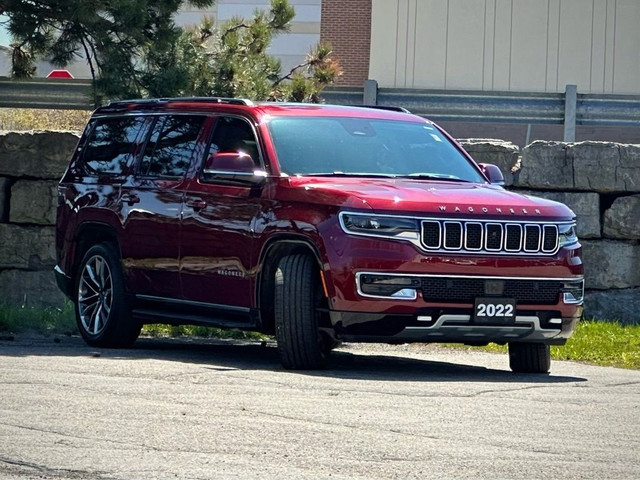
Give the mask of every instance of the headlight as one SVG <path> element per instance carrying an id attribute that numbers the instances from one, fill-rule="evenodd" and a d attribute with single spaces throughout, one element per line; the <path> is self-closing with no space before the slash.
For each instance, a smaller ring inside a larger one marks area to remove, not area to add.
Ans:
<path id="1" fill-rule="evenodd" d="M 559 246 L 561 247 L 574 244 L 578 242 L 578 238 L 575 231 L 575 224 L 562 224 L 558 226 L 559 242 Z"/>
<path id="2" fill-rule="evenodd" d="M 345 232 L 358 235 L 377 236 L 391 238 L 399 238 L 407 240 L 418 240 L 419 236 L 419 223 L 417 219 L 402 217 L 378 215 L 366 214 L 340 213 L 340 224 Z"/>

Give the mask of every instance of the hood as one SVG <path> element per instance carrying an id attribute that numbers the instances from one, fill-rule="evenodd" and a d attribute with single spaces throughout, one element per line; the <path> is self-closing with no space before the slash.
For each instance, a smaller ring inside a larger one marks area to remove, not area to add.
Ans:
<path id="1" fill-rule="evenodd" d="M 500 218 L 507 216 L 520 219 L 537 219 L 569 220 L 575 216 L 571 210 L 561 203 L 508 191 L 495 185 L 444 181 L 390 178 L 390 179 L 317 177 L 289 177 L 288 184 L 308 201 L 315 203 L 333 204 L 344 209 L 371 210 L 377 213 L 391 213 L 422 216 L 433 214 L 455 217 Z"/>

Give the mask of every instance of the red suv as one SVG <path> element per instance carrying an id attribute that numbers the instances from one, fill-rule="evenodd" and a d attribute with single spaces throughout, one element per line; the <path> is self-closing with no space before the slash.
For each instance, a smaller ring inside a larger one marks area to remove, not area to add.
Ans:
<path id="1" fill-rule="evenodd" d="M 254 330 L 275 335 L 283 366 L 294 369 L 322 368 L 331 349 L 342 341 L 388 342 L 458 342 L 471 345 L 508 344 L 511 369 L 520 372 L 548 372 L 550 364 L 549 345 L 564 344 L 582 313 L 583 270 L 573 211 L 561 204 L 503 190 L 501 173 L 494 165 L 478 164 L 438 126 L 403 109 L 272 103 L 216 98 L 185 98 L 115 102 L 94 112 L 58 188 L 56 276 L 61 289 L 75 302 L 79 330 L 88 344 L 107 347 L 128 346 L 136 340 L 143 323 L 194 324 Z"/>

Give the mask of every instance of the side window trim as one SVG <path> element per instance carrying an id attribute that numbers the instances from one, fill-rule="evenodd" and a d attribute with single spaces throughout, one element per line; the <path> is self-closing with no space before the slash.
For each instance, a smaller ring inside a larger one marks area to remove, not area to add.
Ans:
<path id="1" fill-rule="evenodd" d="M 189 171 L 190 165 L 194 162 L 194 158 L 198 149 L 197 146 L 200 138 L 206 125 L 206 120 L 210 116 L 202 113 L 183 112 L 185 113 L 172 112 L 158 115 L 148 115 L 153 119 L 149 124 L 148 130 L 139 157 L 136 162 L 134 170 L 134 174 L 137 178 L 154 179 L 179 180 L 185 179 Z M 159 142 L 163 140 L 166 126 L 170 118 L 187 116 L 197 118 L 200 120 L 199 130 L 195 137 L 193 146 L 189 155 L 189 160 L 186 167 L 181 175 L 169 175 L 162 173 L 157 174 L 150 172 Z M 145 173 L 142 172 L 144 162 L 151 139 L 156 131 L 158 132 L 158 138 L 149 156 L 150 160 L 149 165 Z"/>
<path id="2" fill-rule="evenodd" d="M 81 170 L 87 175 L 122 177 L 129 175 L 135 166 L 136 158 L 138 153 L 137 149 L 140 143 L 142 136 L 146 134 L 145 129 L 146 123 L 145 115 L 141 114 L 136 114 L 132 115 L 110 115 L 91 118 L 81 137 L 78 148 L 78 155 L 77 162 Z M 87 159 L 87 148 L 90 142 L 94 137 L 95 132 L 99 125 L 114 119 L 124 120 L 125 118 L 142 119 L 142 123 L 138 126 L 133 140 L 129 142 L 130 146 L 130 150 L 127 154 L 130 158 L 125 167 L 119 172 L 104 171 L 100 172 L 93 169 L 88 165 L 90 159 Z"/>
<path id="3" fill-rule="evenodd" d="M 153 116 L 149 126 L 149 128 L 139 154 L 134 171 L 134 175 L 141 178 L 154 177 L 153 175 L 148 175 L 148 167 L 146 173 L 142 173 L 142 169 L 146 152 L 157 125 L 160 124 L 160 134 L 166 121 L 167 115 L 163 114 L 164 115 L 157 115 Z M 157 143 L 153 145 L 153 149 L 149 158 L 153 158 L 157 145 Z"/>
<path id="4" fill-rule="evenodd" d="M 220 127 L 222 118 L 231 118 L 241 120 L 247 124 L 252 133 L 258 158 L 254 160 L 254 164 L 257 159 L 256 170 L 266 172 L 266 168 L 258 134 L 254 124 L 250 119 L 241 115 L 220 113 L 212 116 L 215 120 L 205 146 L 204 154 L 197 169 L 197 175 L 199 180 L 208 183 L 220 183 L 227 184 L 231 178 L 232 183 L 237 183 L 233 181 L 243 177 L 249 178 L 253 176 L 251 173 L 246 173 L 229 170 L 216 170 L 214 174 L 223 176 L 211 179 L 204 179 L 204 175 L 205 165 L 209 157 L 216 132 Z"/>

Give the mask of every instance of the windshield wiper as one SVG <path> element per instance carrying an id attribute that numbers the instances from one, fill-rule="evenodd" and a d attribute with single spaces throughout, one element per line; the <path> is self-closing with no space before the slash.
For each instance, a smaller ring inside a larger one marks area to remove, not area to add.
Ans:
<path id="1" fill-rule="evenodd" d="M 397 175 L 392 174 L 376 173 L 354 172 L 346 172 L 337 171 L 333 172 L 325 172 L 311 173 L 299 174 L 302 176 L 336 177 L 365 177 L 388 178 L 397 178 Z"/>
<path id="2" fill-rule="evenodd" d="M 432 180 L 449 181 L 454 182 L 458 182 L 471 183 L 471 181 L 464 179 L 451 175 L 438 174 L 430 173 L 423 173 L 417 172 L 419 173 L 412 173 L 407 175 L 403 175 L 400 177 L 407 178 L 425 179 Z"/>

